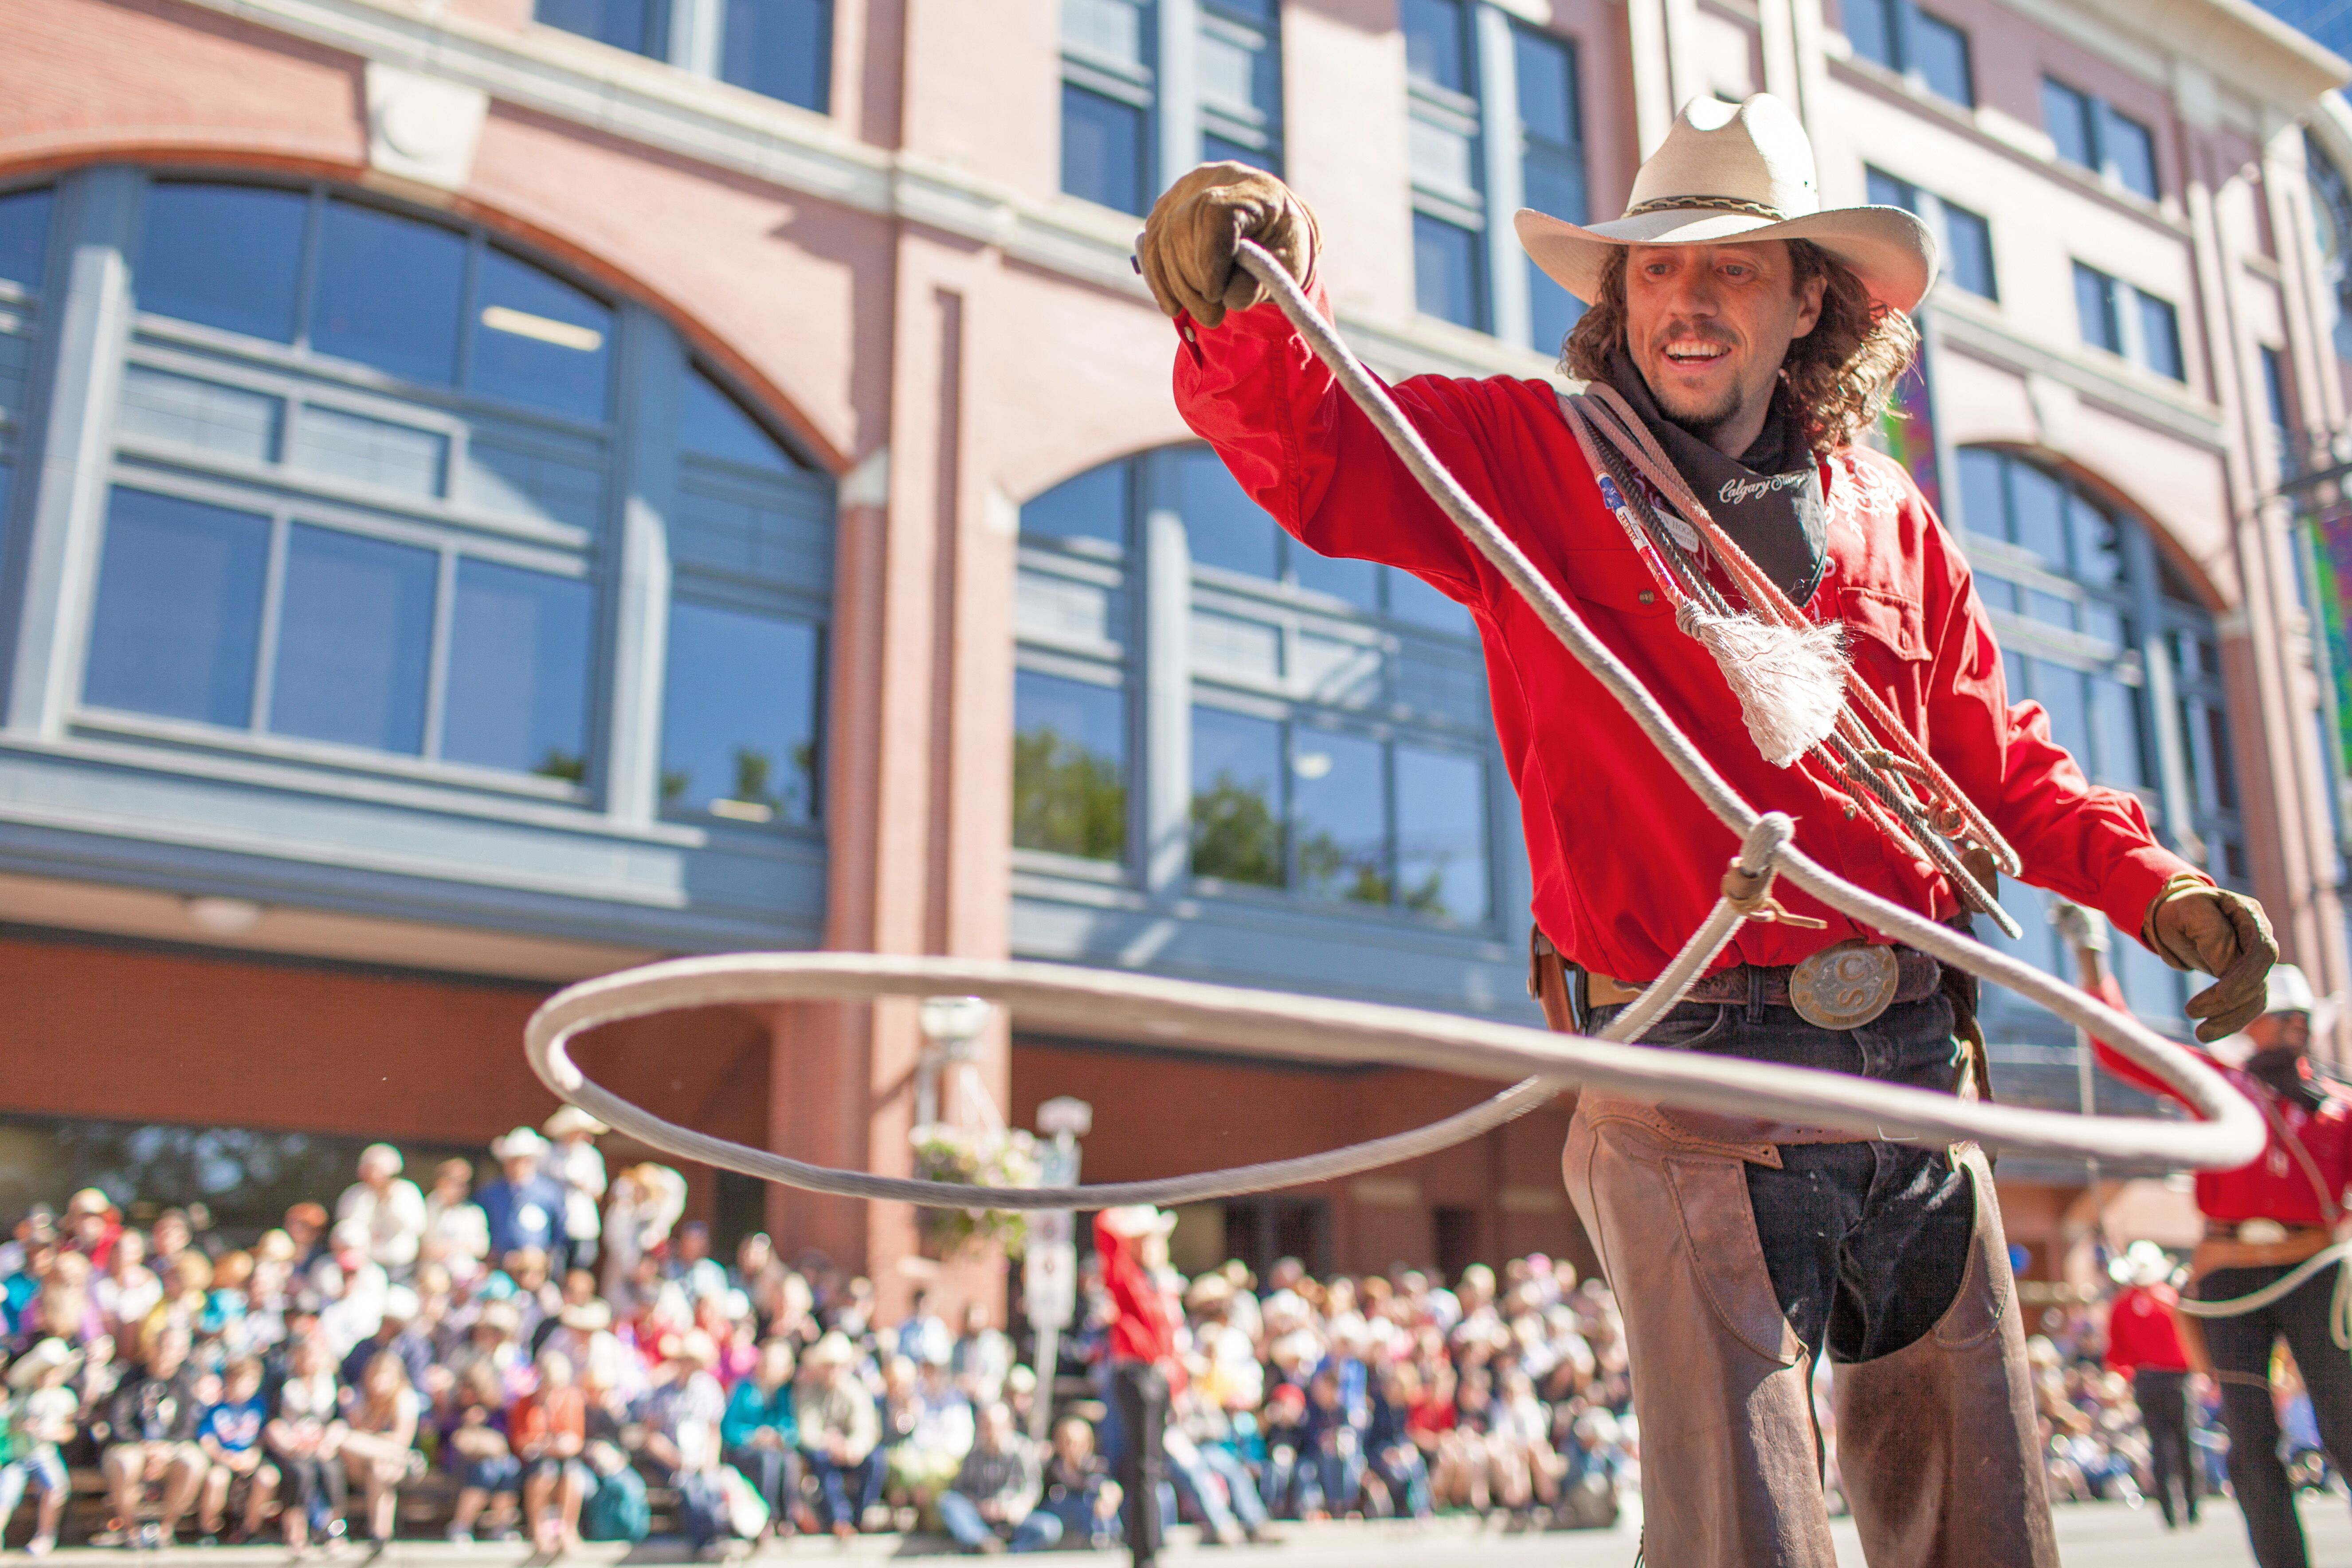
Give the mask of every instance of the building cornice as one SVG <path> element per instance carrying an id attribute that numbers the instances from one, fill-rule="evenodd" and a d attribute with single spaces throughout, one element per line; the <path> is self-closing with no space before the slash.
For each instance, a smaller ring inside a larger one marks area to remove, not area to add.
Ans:
<path id="1" fill-rule="evenodd" d="M 2245 99 L 2279 109 L 2291 119 L 2311 100 L 2352 82 L 2352 64 L 2248 0 L 2004 0 L 2010 8 L 2036 24 L 2093 47 L 2138 74 L 2149 75 L 2143 55 L 2150 47 L 2208 72 Z M 2172 84 L 2160 70 L 2149 79 L 2168 92 Z"/>

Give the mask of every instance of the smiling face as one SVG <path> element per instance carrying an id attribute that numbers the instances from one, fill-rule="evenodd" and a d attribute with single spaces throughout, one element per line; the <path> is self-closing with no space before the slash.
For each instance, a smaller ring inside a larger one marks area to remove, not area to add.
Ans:
<path id="1" fill-rule="evenodd" d="M 1819 276 L 1800 279 L 1787 242 L 1770 241 L 1759 244 L 1646 246 L 1630 247 L 1625 279 L 1626 351 L 1667 416 L 1717 449 L 1735 457 L 1747 449 L 1761 430 L 1790 343 L 1811 331 L 1819 320 L 1825 280 Z"/>

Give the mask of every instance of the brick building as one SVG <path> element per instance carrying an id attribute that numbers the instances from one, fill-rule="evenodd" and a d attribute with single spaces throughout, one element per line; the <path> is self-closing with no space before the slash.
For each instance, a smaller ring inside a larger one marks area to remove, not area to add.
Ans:
<path id="1" fill-rule="evenodd" d="M 1204 154 L 1277 166 L 1318 208 L 1340 324 L 1384 374 L 1545 374 L 1573 308 L 1507 240 L 1513 207 L 1608 216 L 1682 100 L 1771 89 L 1801 107 L 1832 200 L 1912 205 L 1942 234 L 1950 268 L 1926 313 L 1929 374 L 1894 437 L 1964 534 L 2011 649 L 2011 673 L 2102 779 L 2138 790 L 2170 843 L 2269 904 L 2291 953 L 2336 990 L 2347 966 L 2323 695 L 2278 477 L 2344 422 L 2336 258 L 2302 124 L 2348 68 L 2242 0 L 17 0 L 0 70 L 0 1207 L 97 1175 L 256 1215 L 373 1136 L 467 1147 L 548 1108 L 519 1055 L 520 1022 L 553 984 L 660 954 L 777 946 L 1043 957 L 1520 1018 L 1528 877 L 1466 620 L 1413 581 L 1290 545 L 1187 437 L 1166 391 L 1172 342 L 1127 259 L 1150 194 Z M 1403 1071 L 1226 1064 L 1161 1049 L 1011 1034 L 987 1047 L 983 1072 L 1015 1121 L 1055 1093 L 1096 1103 L 1087 1175 L 1114 1180 L 1307 1152 L 1454 1110 L 1485 1086 Z M 920 1041 L 911 1007 L 681 1016 L 591 1041 L 588 1066 L 675 1118 L 832 1163 L 904 1169 Z M 1371 1268 L 1582 1247 L 1556 1177 L 1556 1112 L 1407 1169 L 1187 1215 L 1179 1249 Z M 908 1211 L 815 1200 L 692 1172 L 698 1212 L 857 1262 L 896 1290 L 917 1241 Z M 2011 1005 L 1991 1011 L 2011 1097 L 2074 1103 L 2072 1037 Z M 2083 1215 L 2080 1170 L 2004 1165 L 2015 1232 L 2051 1258 Z M 2135 1005 L 2169 1018 L 2182 992 L 2152 960 L 2126 965 Z M 2019 893 L 2031 952 L 2053 963 L 2037 894 Z"/>

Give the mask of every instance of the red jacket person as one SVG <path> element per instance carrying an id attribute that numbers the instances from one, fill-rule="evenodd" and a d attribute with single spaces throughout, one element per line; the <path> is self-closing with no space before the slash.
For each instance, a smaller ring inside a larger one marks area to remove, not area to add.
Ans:
<path id="1" fill-rule="evenodd" d="M 1821 209 L 1810 143 L 1788 108 L 1762 94 L 1741 105 L 1694 101 L 1637 176 L 1626 216 L 1589 229 L 1522 212 L 1517 229 L 1535 261 L 1590 306 L 1564 346 L 1564 363 L 1614 421 L 1591 459 L 1548 383 L 1412 378 L 1393 393 L 1429 445 L 1750 803 L 1793 816 L 1800 845 L 1836 873 L 1940 920 L 1963 910 L 1951 848 L 1916 836 L 1966 820 L 1960 795 L 2015 848 L 2027 879 L 2105 910 L 2176 964 L 2225 976 L 2189 1005 L 2210 1030 L 2234 1027 L 2254 1008 L 2274 948 L 2258 910 L 2158 847 L 2132 797 L 2090 785 L 2034 704 L 2007 702 L 1998 649 L 1962 557 L 1899 466 L 1852 445 L 1914 352 L 1908 312 L 1934 279 L 1934 245 L 1916 217 L 1894 208 Z M 1841 1468 L 1873 1563 L 2054 1564 L 2031 1397 L 1992 1188 L 1980 1156 L 1584 1096 L 1563 1155 L 1568 1184 L 1622 1304 L 1643 1441 L 1646 1558 L 1673 1568 L 1834 1563 L 1811 1426 L 1809 1368 L 1823 1351 L 1839 1357 Z M 1321 301 L 1316 220 L 1278 179 L 1237 164 L 1208 164 L 1180 180 L 1155 205 L 1140 247 L 1143 273 L 1180 331 L 1174 384 L 1181 409 L 1251 496 L 1309 548 L 1409 570 L 1470 609 L 1481 628 L 1498 735 L 1522 805 L 1540 936 L 1574 971 L 1551 984 L 1594 1031 L 1666 964 L 1716 900 L 1732 842 L 1618 706 L 1441 514 L 1233 256 L 1236 235 L 1257 239 Z M 1953 1091 L 1973 999 L 1959 977 L 1793 893 L 1790 921 L 1749 924 L 1689 999 L 1650 1027 L 1647 1044 L 1835 1069 Z M 1780 597 L 1842 633 L 1855 671 L 1935 796 L 1895 825 L 1817 751 L 1766 754 L 1772 691 L 1742 704 L 1684 605 L 1738 618 Z"/>

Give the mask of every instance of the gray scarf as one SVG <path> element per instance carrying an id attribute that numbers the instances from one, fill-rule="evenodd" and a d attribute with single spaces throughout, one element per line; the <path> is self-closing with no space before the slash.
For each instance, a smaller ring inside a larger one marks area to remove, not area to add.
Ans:
<path id="1" fill-rule="evenodd" d="M 1819 584 L 1826 563 L 1826 510 L 1816 461 L 1789 400 L 1785 384 L 1776 388 L 1763 430 L 1738 459 L 1728 458 L 1664 415 L 1630 356 L 1621 348 L 1611 355 L 1609 382 L 1636 411 L 1722 531 L 1800 607 L 1807 604 Z"/>

